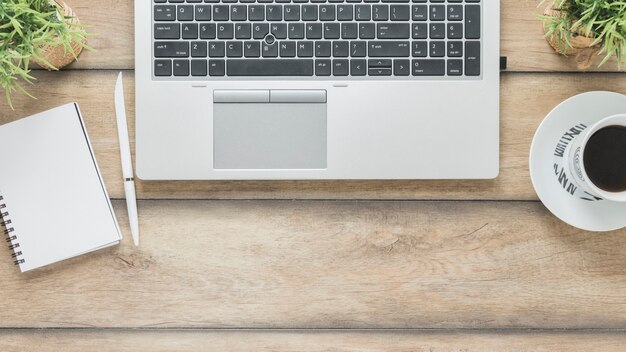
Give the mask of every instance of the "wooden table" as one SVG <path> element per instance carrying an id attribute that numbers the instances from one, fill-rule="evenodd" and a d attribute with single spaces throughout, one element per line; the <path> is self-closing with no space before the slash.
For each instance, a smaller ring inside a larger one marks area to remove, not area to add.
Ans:
<path id="1" fill-rule="evenodd" d="M 8 248 L 0 248 L 0 351 L 88 350 L 109 351 L 325 351 L 528 351 L 624 351 L 626 337 L 626 230 L 599 235 L 580 231 L 559 221 L 540 204 L 531 185 L 527 164 L 530 141 L 539 122 L 556 104 L 575 94 L 591 90 L 612 90 L 626 93 L 626 79 L 613 62 L 592 73 L 578 73 L 572 59 L 556 56 L 543 39 L 535 0 L 502 0 L 502 54 L 509 57 L 509 70 L 502 75 L 502 120 L 501 177 L 491 181 L 140 182 L 138 186 L 142 247 L 132 247 L 125 210 L 112 94 L 117 71 L 126 70 L 127 104 L 133 117 L 133 0 L 67 0 L 95 36 L 89 41 L 98 51 L 82 54 L 80 61 L 61 73 L 36 72 L 37 82 L 30 90 L 39 100 L 16 96 L 14 112 L 0 98 L 0 124 L 75 100 L 80 103 L 96 154 L 126 238 L 121 245 L 24 275 L 12 265 Z"/>

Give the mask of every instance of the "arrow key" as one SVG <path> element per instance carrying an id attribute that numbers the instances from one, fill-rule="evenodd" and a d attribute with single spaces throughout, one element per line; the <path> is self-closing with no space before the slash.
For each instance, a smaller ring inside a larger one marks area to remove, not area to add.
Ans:
<path id="1" fill-rule="evenodd" d="M 397 59 L 393 61 L 393 74 L 396 76 L 408 76 L 410 73 L 410 64 L 409 60 Z"/>
<path id="2" fill-rule="evenodd" d="M 354 60 L 350 60 L 350 71 L 352 76 L 365 76 L 367 72 L 367 64 L 366 60 L 362 59 L 352 59 Z"/>

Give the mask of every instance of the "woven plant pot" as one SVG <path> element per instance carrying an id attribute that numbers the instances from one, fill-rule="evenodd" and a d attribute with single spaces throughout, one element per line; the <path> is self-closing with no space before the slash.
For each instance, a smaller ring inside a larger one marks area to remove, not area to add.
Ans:
<path id="1" fill-rule="evenodd" d="M 50 71 L 60 69 L 74 62 L 76 57 L 82 52 L 83 48 L 80 44 L 75 42 L 71 44 L 71 46 L 74 53 L 65 50 L 65 48 L 61 45 L 45 45 L 41 47 L 39 53 L 53 66 L 51 67 L 42 61 L 32 58 L 31 61 L 36 63 L 41 67 Z M 78 18 L 72 9 L 64 2 L 60 0 L 50 0 L 51 4 L 62 8 L 64 16 L 69 17 L 73 17 L 69 20 L 72 25 L 80 23 Z"/>
<path id="2" fill-rule="evenodd" d="M 566 46 L 564 39 L 560 38 L 559 37 L 558 33 L 548 36 L 547 34 L 548 30 L 544 25 L 544 32 L 546 35 L 546 40 L 557 53 L 567 56 L 574 56 L 580 69 L 586 69 L 590 67 L 594 56 L 599 52 L 599 46 L 594 44 L 595 38 L 584 35 L 581 31 L 578 31 L 578 36 L 570 35 L 569 42 L 571 46 Z M 548 6 L 543 13 L 548 16 L 562 16 L 561 12 L 556 10 L 552 6 Z"/>

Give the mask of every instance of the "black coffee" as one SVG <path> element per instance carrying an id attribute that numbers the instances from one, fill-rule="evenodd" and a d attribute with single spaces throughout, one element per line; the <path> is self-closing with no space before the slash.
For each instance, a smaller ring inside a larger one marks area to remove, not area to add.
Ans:
<path id="1" fill-rule="evenodd" d="M 626 191 L 626 127 L 622 126 L 609 126 L 599 130 L 592 135 L 587 144 L 584 151 L 584 166 L 587 174 L 590 180 L 594 185 L 603 190 L 609 192 L 621 192 Z"/>

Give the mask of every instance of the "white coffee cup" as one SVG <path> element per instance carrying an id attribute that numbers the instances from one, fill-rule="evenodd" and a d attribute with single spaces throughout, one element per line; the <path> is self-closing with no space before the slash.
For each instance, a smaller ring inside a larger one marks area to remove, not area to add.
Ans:
<path id="1" fill-rule="evenodd" d="M 573 176 L 574 180 L 578 186 L 588 193 L 597 197 L 612 201 L 621 202 L 626 202 L 626 191 L 620 192 L 610 192 L 599 188 L 591 181 L 585 169 L 584 155 L 587 144 L 592 136 L 601 129 L 611 126 L 621 126 L 626 127 L 626 114 L 620 114 L 607 117 L 587 128 L 576 137 L 569 147 L 568 158 L 568 163 L 570 171 Z"/>

